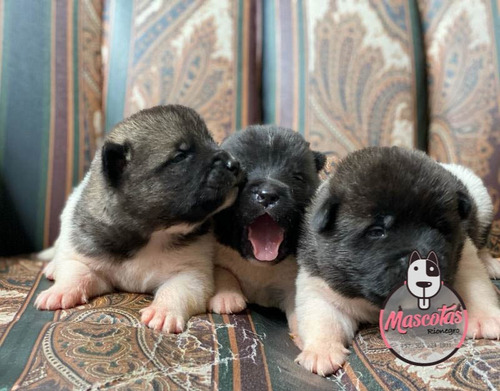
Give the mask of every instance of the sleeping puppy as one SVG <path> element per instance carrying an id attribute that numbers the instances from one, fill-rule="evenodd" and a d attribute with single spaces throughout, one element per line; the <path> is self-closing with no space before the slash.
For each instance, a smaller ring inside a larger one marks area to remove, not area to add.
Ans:
<path id="1" fill-rule="evenodd" d="M 247 178 L 241 187 L 238 197 L 234 205 L 215 216 L 215 231 L 218 242 L 215 259 L 215 281 L 216 291 L 209 303 L 210 310 L 217 313 L 229 313 L 238 312 L 244 309 L 247 301 L 268 307 L 276 307 L 286 312 L 289 323 L 293 323 L 295 284 L 297 269 L 295 256 L 300 224 L 306 207 L 319 184 L 318 171 L 322 169 L 326 160 L 323 154 L 312 151 L 301 135 L 291 130 L 273 126 L 252 126 L 230 136 L 221 146 L 238 160 Z"/>
<path id="2" fill-rule="evenodd" d="M 38 309 L 52 310 L 69 308 L 87 302 L 89 298 L 110 292 L 115 289 L 132 292 L 154 293 L 155 297 L 151 305 L 142 311 L 142 321 L 151 328 L 168 332 L 181 332 L 190 316 L 205 311 L 207 301 L 213 292 L 213 266 L 212 259 L 215 242 L 208 218 L 235 201 L 241 176 L 238 163 L 216 145 L 199 115 L 191 109 L 176 104 L 143 110 L 120 123 L 109 133 L 101 150 L 96 153 L 89 172 L 68 200 L 61 217 L 61 232 L 55 247 L 54 257 L 44 271 L 47 277 L 55 280 L 54 286 L 39 294 L 35 304 Z"/>
<path id="3" fill-rule="evenodd" d="M 368 148 L 350 154 L 338 164 L 332 176 L 320 187 L 307 214 L 305 231 L 299 245 L 296 308 L 299 335 L 303 344 L 303 350 L 296 361 L 309 370 L 324 375 L 332 374 L 343 364 L 348 353 L 347 347 L 354 337 L 360 322 L 377 322 L 381 305 L 391 291 L 405 280 L 410 254 L 415 250 L 428 255 L 432 250 L 439 260 L 440 270 L 443 281 L 454 286 L 466 304 L 469 317 L 468 336 L 475 338 L 500 338 L 500 313 L 495 290 L 477 250 L 484 248 L 492 214 L 483 212 L 490 208 L 488 201 L 481 198 L 478 191 L 468 187 L 453 173 L 421 152 L 394 147 L 390 148 Z"/>

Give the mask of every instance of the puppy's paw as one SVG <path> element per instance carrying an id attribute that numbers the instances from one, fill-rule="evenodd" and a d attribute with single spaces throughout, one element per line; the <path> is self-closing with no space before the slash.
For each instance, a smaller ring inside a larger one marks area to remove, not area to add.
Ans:
<path id="1" fill-rule="evenodd" d="M 500 339 L 500 311 L 497 310 L 492 313 L 474 314 L 469 314 L 467 334 L 467 338 L 478 339 Z"/>
<path id="2" fill-rule="evenodd" d="M 42 310 L 49 310 L 68 309 L 87 302 L 88 300 L 79 288 L 68 288 L 55 285 L 50 288 L 40 293 L 35 302 L 35 308 Z"/>
<path id="3" fill-rule="evenodd" d="M 47 279 L 53 281 L 54 279 L 55 266 L 55 262 L 53 261 L 51 261 L 44 267 L 43 272 Z"/>
<path id="4" fill-rule="evenodd" d="M 159 331 L 167 333 L 180 333 L 184 330 L 187 320 L 187 316 L 170 311 L 166 308 L 155 304 L 152 304 L 146 308 L 141 310 L 141 322 L 150 328 Z"/>
<path id="5" fill-rule="evenodd" d="M 334 344 L 327 344 L 318 349 L 307 348 L 299 354 L 295 361 L 309 371 L 316 373 L 324 377 L 334 373 L 345 363 L 349 350 L 345 348 L 342 344 L 338 343 Z"/>
<path id="6" fill-rule="evenodd" d="M 209 311 L 220 314 L 229 314 L 236 313 L 240 312 L 246 308 L 246 299 L 241 293 L 235 292 L 220 292 L 211 298 L 209 302 Z"/>

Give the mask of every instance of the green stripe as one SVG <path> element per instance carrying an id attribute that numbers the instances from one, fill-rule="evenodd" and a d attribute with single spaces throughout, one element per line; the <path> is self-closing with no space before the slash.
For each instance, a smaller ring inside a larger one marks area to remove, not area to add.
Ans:
<path id="1" fill-rule="evenodd" d="M 241 125 L 242 121 L 241 116 L 242 92 L 242 78 L 248 76 L 243 74 L 243 66 L 242 68 L 243 60 L 243 37 L 244 14 L 243 0 L 238 0 L 238 19 L 237 24 L 238 28 L 237 35 L 238 39 L 237 48 L 238 52 L 237 61 L 237 83 L 236 100 L 236 104 L 235 125 L 236 129 L 241 129 Z M 248 98 L 243 101 L 247 102 Z"/>
<path id="2" fill-rule="evenodd" d="M 219 378 L 212 381 L 218 381 L 218 385 L 217 389 L 224 390 L 233 390 L 233 356 L 231 350 L 228 331 L 228 327 L 223 327 L 224 323 L 221 315 L 212 314 L 216 331 L 216 343 L 218 344 L 219 364 Z"/>
<path id="3" fill-rule="evenodd" d="M 268 124 L 274 124 L 276 121 L 276 68 L 277 64 L 276 57 L 278 54 L 276 51 L 276 36 L 275 25 L 276 21 L 275 16 L 275 0 L 265 0 L 263 3 L 262 57 L 262 107 L 263 123 Z"/>
<path id="4" fill-rule="evenodd" d="M 4 4 L 4 46 L 2 50 L 2 83 L 0 95 L 0 167 L 4 189 L 12 204 L 7 221 L 2 221 L 15 236 L 28 245 L 23 245 L 22 251 L 26 252 L 40 249 L 43 242 L 48 145 L 48 138 L 50 126 L 50 83 L 51 55 L 50 51 L 51 13 L 52 2 L 34 2 L 26 0 L 6 0 Z M 17 248 L 17 244 L 10 240 L 6 245 L 12 249 Z"/>
<path id="5" fill-rule="evenodd" d="M 108 3 L 111 10 L 110 22 L 111 28 L 111 38 L 109 54 L 109 70 L 107 91 L 105 121 L 105 131 L 109 133 L 113 126 L 122 120 L 124 116 L 125 98 L 127 86 L 127 78 L 130 46 L 132 45 L 131 38 L 131 34 L 133 3 L 133 0 L 113 0 Z"/>
<path id="6" fill-rule="evenodd" d="M 8 56 L 5 54 L 9 52 L 9 45 L 11 40 L 7 39 L 9 29 L 9 24 L 13 21 L 9 18 L 5 16 L 10 14 L 10 1 L 4 1 L 3 6 L 3 13 L 0 17 L 2 20 L 2 46 L 0 50 L 2 50 L 2 65 L 0 69 L 1 73 L 0 88 L 0 180 L 2 176 L 2 172 L 4 155 L 5 141 L 7 105 L 7 85 L 8 81 L 7 74 L 7 68 Z M 0 186 L 4 186 L 1 182 Z"/>
<path id="7" fill-rule="evenodd" d="M 368 390 L 373 391 L 384 390 L 378 381 L 372 376 L 371 372 L 365 365 L 361 360 L 352 347 L 350 349 L 351 353 L 348 357 L 348 361 L 352 368 L 354 373 L 356 373 L 361 380 L 363 384 Z"/>
<path id="8" fill-rule="evenodd" d="M 414 55 L 414 68 L 416 95 L 413 99 L 416 99 L 416 121 L 417 143 L 416 147 L 421 150 L 428 151 L 428 131 L 429 127 L 428 108 L 428 91 L 426 69 L 426 64 L 425 51 L 423 41 L 423 37 L 422 22 L 420 18 L 420 14 L 418 9 L 417 0 L 410 0 L 408 9 L 410 16 L 411 31 Z"/>
<path id="9" fill-rule="evenodd" d="M 78 54 L 79 48 L 78 44 L 79 40 L 78 19 L 78 12 L 79 0 L 73 0 L 73 73 L 74 86 L 73 88 L 74 94 L 74 139 L 73 182 L 73 186 L 76 187 L 80 179 L 79 174 L 80 141 L 79 117 L 84 114 L 79 112 L 79 65 L 78 61 L 79 59 Z"/>
<path id="10" fill-rule="evenodd" d="M 13 326 L 3 344 L 0 348 L 0 387 L 7 387 L 9 390 L 19 378 L 27 364 L 28 359 L 33 349 L 37 339 L 43 327 L 49 322 L 53 321 L 55 312 L 51 311 L 39 311 L 34 306 L 34 302 L 38 294 L 52 285 L 44 276 L 36 288 L 35 294 L 32 297 L 21 317 Z"/>
<path id="11" fill-rule="evenodd" d="M 305 61 L 306 57 L 304 40 L 307 35 L 307 31 L 305 30 L 303 14 L 303 5 L 302 0 L 297 0 L 297 19 L 298 31 L 296 32 L 298 40 L 298 53 L 297 57 L 299 62 L 299 86 L 298 97 L 299 101 L 298 106 L 298 130 L 303 136 L 305 133 L 305 119 L 306 101 L 305 103 L 306 96 L 305 92 L 306 88 L 306 78 Z"/>
<path id="12" fill-rule="evenodd" d="M 276 391 L 284 391 L 295 390 L 306 385 L 308 390 L 325 391 L 335 389 L 335 384 L 330 380 L 309 372 L 299 366 L 293 361 L 300 352 L 288 335 L 289 331 L 285 315 L 279 310 L 252 306 L 251 316 L 255 327 L 256 333 L 261 337 L 272 387 Z"/>
<path id="13" fill-rule="evenodd" d="M 494 32 L 494 36 L 496 48 L 497 61 L 496 68 L 497 76 L 500 72 L 500 11 L 498 7 L 498 3 L 497 0 L 493 0 L 491 1 L 492 7 L 492 13 Z"/>

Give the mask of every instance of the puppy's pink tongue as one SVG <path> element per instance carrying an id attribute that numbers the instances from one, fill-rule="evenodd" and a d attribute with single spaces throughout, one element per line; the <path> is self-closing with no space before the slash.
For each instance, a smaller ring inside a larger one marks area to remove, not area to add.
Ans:
<path id="1" fill-rule="evenodd" d="M 278 255 L 280 244 L 282 243 L 284 235 L 284 231 L 267 213 L 255 220 L 249 227 L 249 239 L 252 245 L 255 258 L 260 261 L 272 261 L 276 259 Z"/>

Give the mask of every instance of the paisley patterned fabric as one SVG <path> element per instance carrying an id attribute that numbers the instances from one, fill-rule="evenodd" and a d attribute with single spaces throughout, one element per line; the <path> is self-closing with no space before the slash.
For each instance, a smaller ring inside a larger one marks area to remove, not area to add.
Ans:
<path id="1" fill-rule="evenodd" d="M 237 129 L 258 121 L 256 43 L 255 45 L 256 2 L 223 0 L 178 0 L 166 2 L 133 1 L 129 2 L 112 0 L 106 2 L 105 19 L 105 80 L 106 126 L 107 130 L 124 117 L 144 108 L 159 104 L 178 103 L 195 108 L 203 117 L 218 141 Z"/>
<path id="2" fill-rule="evenodd" d="M 356 338 L 346 365 L 339 373 L 326 379 L 303 370 L 293 360 L 299 352 L 289 336 L 285 316 L 277 311 L 255 307 L 242 313 L 233 315 L 201 315 L 193 317 L 188 323 L 186 331 L 178 335 L 168 335 L 150 330 L 140 323 L 140 310 L 151 303 L 151 296 L 126 293 L 116 293 L 96 298 L 86 305 L 63 311 L 38 311 L 32 306 L 37 294 L 52 284 L 41 276 L 42 263 L 33 259 L 0 259 L 0 389 L 35 390 L 230 390 L 355 390 L 494 389 L 500 387 L 498 341 L 468 340 L 452 358 L 436 366 L 426 367 L 411 366 L 399 360 L 385 347 L 377 327 L 373 326 L 362 329 Z"/>
<path id="3" fill-rule="evenodd" d="M 264 75 L 263 94 L 265 122 L 274 122 L 299 130 L 311 142 L 313 147 L 326 152 L 335 160 L 354 150 L 371 145 L 400 145 L 409 147 L 426 146 L 416 135 L 425 126 L 425 101 L 416 97 L 422 96 L 420 74 L 423 59 L 418 34 L 413 34 L 413 29 L 418 29 L 418 20 L 414 20 L 415 8 L 413 2 L 399 1 L 302 1 L 272 0 L 264 4 Z"/>
<path id="4" fill-rule="evenodd" d="M 430 114 L 430 127 L 429 154 L 441 161 L 463 164 L 473 169 L 486 183 L 494 202 L 496 217 L 490 237 L 490 245 L 494 254 L 500 257 L 500 63 L 500 18 L 498 2 L 486 0 L 448 2 L 436 1 L 419 1 L 425 31 L 426 53 L 429 76 Z"/>

